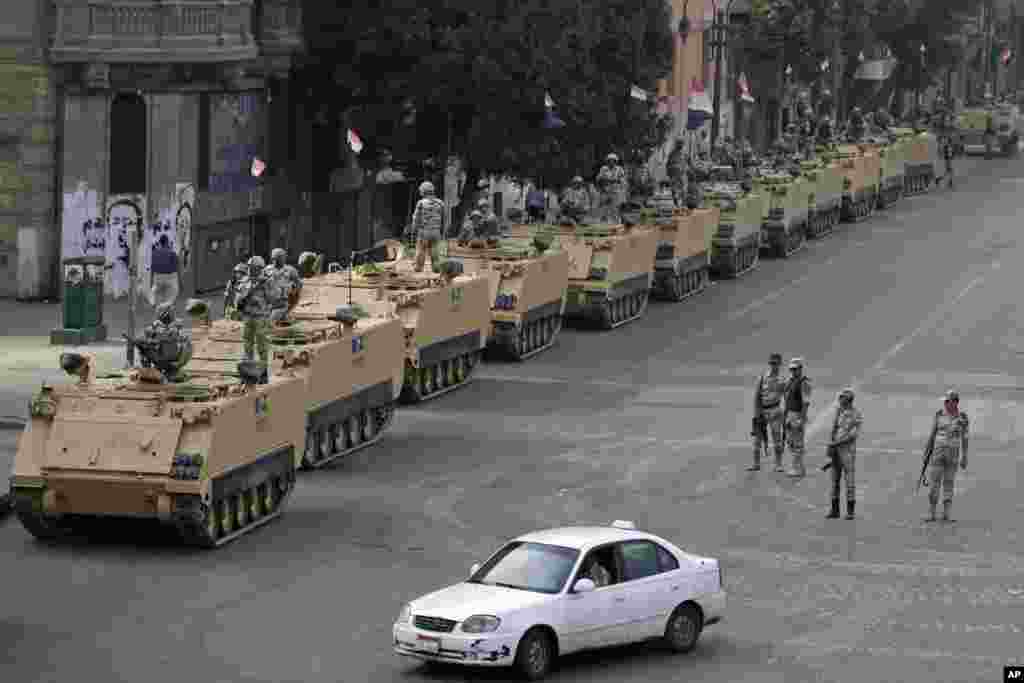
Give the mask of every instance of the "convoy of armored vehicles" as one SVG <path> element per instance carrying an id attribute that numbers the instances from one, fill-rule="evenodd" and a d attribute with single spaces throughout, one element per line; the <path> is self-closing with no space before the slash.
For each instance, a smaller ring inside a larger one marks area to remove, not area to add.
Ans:
<path id="1" fill-rule="evenodd" d="M 765 169 L 750 183 L 741 183 L 724 168 L 710 169 L 702 207 L 682 209 L 665 202 L 623 217 L 621 222 L 508 225 L 504 236 L 448 242 L 444 262 L 418 273 L 401 242 L 384 241 L 364 263 L 332 264 L 309 271 L 286 319 L 270 328 L 270 371 L 263 377 L 242 354 L 243 323 L 230 320 L 193 320 L 190 351 L 163 368 L 149 367 L 98 377 L 86 355 L 64 354 L 60 363 L 78 381 L 59 386 L 44 386 L 32 403 L 31 415 L 19 442 L 10 484 L 17 513 L 26 530 L 43 540 L 61 537 L 81 518 L 120 516 L 150 518 L 174 527 L 187 543 L 214 548 L 279 516 L 301 469 L 315 470 L 378 441 L 393 422 L 397 403 L 426 401 L 467 384 L 486 350 L 520 362 L 554 345 L 565 318 L 592 318 L 609 330 L 643 316 L 650 294 L 676 303 L 705 290 L 710 276 L 736 278 L 757 265 L 761 248 L 785 258 L 809 239 L 824 237 L 842 220 L 857 221 L 907 195 L 928 191 L 940 172 L 935 135 L 897 128 L 895 142 L 870 142 L 825 148 L 787 174 Z"/>

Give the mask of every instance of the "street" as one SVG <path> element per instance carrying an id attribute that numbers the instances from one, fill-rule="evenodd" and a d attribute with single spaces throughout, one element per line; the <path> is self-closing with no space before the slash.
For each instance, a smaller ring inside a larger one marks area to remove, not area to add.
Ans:
<path id="1" fill-rule="evenodd" d="M 1024 517 L 1018 363 L 1024 356 L 1019 298 L 1024 282 L 1019 217 L 1024 159 L 961 160 L 959 187 L 905 200 L 862 224 L 846 225 L 785 261 L 766 260 L 752 273 L 679 304 L 652 304 L 645 318 L 610 332 L 566 329 L 556 347 L 522 364 L 487 364 L 472 385 L 418 408 L 402 410 L 383 442 L 323 471 L 304 473 L 282 519 L 216 552 L 178 547 L 150 530 L 121 525 L 101 538 L 53 546 L 36 543 L 12 516 L 1 524 L 0 681 L 183 681 L 350 682 L 511 680 L 511 672 L 426 668 L 391 653 L 391 624 L 404 601 L 461 579 L 504 540 L 533 529 L 625 519 L 697 553 L 722 559 L 729 598 L 725 621 L 706 630 L 694 653 L 678 657 L 649 644 L 563 658 L 552 681 L 958 682 L 1002 680 L 1002 666 L 1024 662 L 1024 542 L 1015 531 Z M 805 480 L 796 482 L 769 469 L 748 473 L 751 391 L 773 351 L 803 357 L 813 388 Z M 970 468 L 958 473 L 953 524 L 925 524 L 926 494 L 913 495 L 923 443 L 946 388 L 957 388 L 971 421 Z M 865 417 L 857 464 L 857 520 L 826 520 L 830 478 L 820 472 L 835 393 L 849 384 Z"/>

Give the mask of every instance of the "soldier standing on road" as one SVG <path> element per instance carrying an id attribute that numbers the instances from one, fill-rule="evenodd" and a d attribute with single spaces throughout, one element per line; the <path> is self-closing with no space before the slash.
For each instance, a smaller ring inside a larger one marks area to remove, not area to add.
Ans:
<path id="1" fill-rule="evenodd" d="M 271 308 L 271 295 L 269 279 L 264 275 L 265 263 L 261 257 L 253 256 L 248 260 L 249 273 L 239 284 L 235 306 L 244 322 L 243 337 L 245 360 L 254 361 L 254 350 L 258 353 L 260 360 L 269 372 L 269 353 L 268 324 Z"/>
<path id="2" fill-rule="evenodd" d="M 782 360 L 781 354 L 771 353 L 769 370 L 760 376 L 754 393 L 754 460 L 748 471 L 760 471 L 760 460 L 762 449 L 767 449 L 767 435 L 769 431 L 775 454 L 775 472 L 783 472 L 782 459 L 785 446 L 782 438 L 784 417 L 782 404 L 787 382 L 780 372 Z"/>
<path id="3" fill-rule="evenodd" d="M 434 185 L 427 180 L 420 185 L 419 190 L 422 197 L 416 204 L 412 218 L 411 229 L 416 239 L 416 245 L 415 268 L 416 272 L 422 272 L 427 252 L 429 249 L 431 260 L 431 265 L 434 272 L 439 272 L 441 258 L 440 249 L 441 241 L 444 236 L 447 210 L 444 202 L 436 197 Z"/>
<path id="4" fill-rule="evenodd" d="M 939 497 L 939 487 L 942 486 L 943 521 L 951 521 L 950 512 L 953 497 L 956 471 L 958 465 L 964 471 L 967 467 L 969 422 L 967 414 L 959 410 L 959 394 L 951 390 L 946 393 L 943 409 L 936 412 L 930 439 L 932 450 L 929 466 L 929 516 L 927 521 L 936 521 L 936 507 Z"/>
<path id="5" fill-rule="evenodd" d="M 227 283 L 224 296 L 224 318 L 230 320 L 239 320 L 236 307 L 237 292 L 240 282 L 246 277 L 249 271 L 248 266 L 244 263 L 239 262 L 234 268 L 231 279 Z"/>
<path id="6" fill-rule="evenodd" d="M 811 386 L 810 381 L 803 373 L 803 361 L 799 358 L 794 358 L 788 363 L 791 375 L 786 385 L 785 394 L 785 421 L 786 437 L 792 458 L 792 470 L 789 474 L 790 477 L 801 478 L 805 476 L 804 454 L 805 450 L 804 437 L 811 394 Z"/>
<path id="7" fill-rule="evenodd" d="M 838 396 L 838 405 L 829 446 L 832 459 L 831 466 L 832 485 L 831 500 L 831 510 L 827 518 L 840 518 L 840 489 L 841 479 L 845 476 L 847 508 L 846 519 L 853 520 L 855 513 L 855 466 L 856 444 L 862 424 L 862 414 L 853 406 L 854 392 L 851 387 L 842 390 Z"/>

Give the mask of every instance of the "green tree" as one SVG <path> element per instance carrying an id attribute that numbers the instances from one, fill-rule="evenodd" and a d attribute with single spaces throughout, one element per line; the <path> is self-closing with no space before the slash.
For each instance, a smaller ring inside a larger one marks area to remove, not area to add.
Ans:
<path id="1" fill-rule="evenodd" d="M 481 174 L 501 174 L 516 177 L 540 177 L 549 185 L 562 184 L 575 174 L 593 175 L 596 162 L 606 149 L 642 157 L 660 144 L 667 128 L 654 110 L 655 102 L 641 103 L 628 96 L 631 84 L 649 90 L 671 70 L 673 41 L 669 8 L 662 0 L 436 0 L 426 5 L 410 0 L 365 0 L 344 4 L 307 0 L 305 16 L 312 70 L 359 129 L 365 142 L 391 146 L 401 135 L 402 102 L 414 101 L 418 115 L 410 136 L 414 156 L 442 158 L 449 151 L 465 161 L 470 189 Z M 543 129 L 545 93 L 550 93 L 566 126 L 556 131 Z"/>

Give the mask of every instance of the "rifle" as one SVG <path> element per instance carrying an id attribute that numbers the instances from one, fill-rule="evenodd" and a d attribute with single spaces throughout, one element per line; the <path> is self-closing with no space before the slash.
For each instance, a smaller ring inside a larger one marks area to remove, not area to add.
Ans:
<path id="1" fill-rule="evenodd" d="M 923 485 L 927 486 L 925 479 L 926 472 L 932 456 L 934 448 L 935 436 L 936 429 L 933 423 L 933 428 L 925 448 L 922 468 L 915 489 L 916 494 Z"/>
<path id="2" fill-rule="evenodd" d="M 834 468 L 838 474 L 842 468 L 842 464 L 839 457 L 838 447 L 830 445 L 826 446 L 826 457 L 830 460 L 820 468 L 824 472 Z M 831 440 L 835 441 L 836 432 L 838 425 L 838 421 L 841 408 L 837 408 L 836 414 L 831 433 Z"/>

